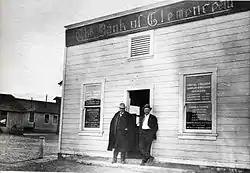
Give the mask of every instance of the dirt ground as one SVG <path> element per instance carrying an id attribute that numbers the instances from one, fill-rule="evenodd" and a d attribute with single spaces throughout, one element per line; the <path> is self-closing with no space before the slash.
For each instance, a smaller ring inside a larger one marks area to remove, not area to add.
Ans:
<path id="1" fill-rule="evenodd" d="M 53 161 L 44 163 L 36 163 L 30 164 L 23 166 L 18 167 L 8 166 L 1 166 L 1 163 L 0 166 L 0 170 L 3 171 L 23 171 L 42 172 L 78 172 L 97 173 L 115 173 L 119 172 L 120 173 L 148 173 L 153 171 L 141 170 L 136 170 L 129 168 L 120 168 L 108 167 L 94 166 L 81 164 L 74 161 L 64 160 L 55 160 L 57 161 Z M 164 172 L 158 171 L 156 172 L 158 173 L 162 173 Z"/>
<path id="2" fill-rule="evenodd" d="M 37 163 L 36 160 L 38 156 L 40 143 L 39 138 L 42 135 L 32 136 L 17 136 L 5 134 L 0 134 L 0 171 L 15 171 L 50 172 L 77 172 L 100 173 L 118 173 L 148 173 L 153 171 L 143 169 L 121 168 L 89 165 L 81 163 L 77 163 L 75 159 L 57 160 Z M 219 169 L 213 168 L 215 169 L 202 169 L 197 166 L 191 166 L 175 164 L 168 164 L 166 163 L 162 164 L 158 163 L 153 165 L 158 167 L 177 168 L 185 169 L 194 170 L 198 173 L 250 173 L 250 170 L 242 170 L 238 171 L 234 170 Z M 45 134 L 45 142 L 44 155 L 51 157 L 56 155 L 58 152 L 58 135 L 54 134 Z M 156 173 L 168 173 L 165 171 L 157 170 Z M 25 160 L 32 160 L 32 162 L 26 163 Z M 18 166 L 17 167 L 16 163 L 21 163 L 25 163 Z M 93 158 L 99 160 L 104 160 L 99 158 Z"/>
<path id="3" fill-rule="evenodd" d="M 56 134 L 41 134 L 30 136 L 19 136 L 1 133 L 0 134 L 0 163 L 12 163 L 33 159 L 38 158 L 39 154 L 40 142 L 39 136 L 44 136 L 45 138 L 44 155 L 48 155 L 57 154 L 58 152 L 58 135 Z"/>
<path id="4" fill-rule="evenodd" d="M 123 173 L 148 173 L 152 172 L 163 173 L 172 173 L 171 171 L 161 170 L 156 170 L 152 171 L 152 170 L 128 168 L 99 166 L 89 165 L 78 163 L 74 160 L 53 160 L 55 161 L 50 161 L 41 163 L 37 163 L 23 164 L 22 166 L 8 165 L 0 164 L 0 171 L 22 171 L 43 172 L 78 172 L 99 173 L 118 173 L 116 172 Z M 233 170 L 233 171 L 226 170 L 220 169 L 222 170 L 210 169 L 192 169 L 198 173 L 250 173 L 250 170 L 240 171 Z M 163 166 L 164 168 L 164 165 L 160 165 Z"/>

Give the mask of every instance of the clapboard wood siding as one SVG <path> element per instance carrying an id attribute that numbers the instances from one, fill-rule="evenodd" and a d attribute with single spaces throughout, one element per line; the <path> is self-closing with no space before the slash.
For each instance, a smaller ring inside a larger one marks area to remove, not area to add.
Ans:
<path id="1" fill-rule="evenodd" d="M 219 57 L 232 54 L 233 55 L 235 55 L 230 57 L 230 60 L 234 59 L 236 60 L 238 59 L 233 56 L 237 55 L 244 53 L 249 53 L 249 41 L 248 43 L 249 38 L 248 38 L 237 41 L 232 41 L 226 42 L 210 45 L 204 45 L 199 47 L 195 47 L 191 49 L 185 50 L 185 46 L 173 51 L 169 51 L 167 50 L 164 52 L 157 54 L 156 55 L 158 60 L 159 58 L 159 63 L 158 61 L 148 60 L 144 62 L 137 63 L 135 62 L 131 62 L 131 66 L 139 67 L 143 65 L 151 64 L 150 69 L 146 69 L 149 71 L 154 70 L 161 70 L 159 69 L 155 69 L 154 66 L 160 65 L 163 63 L 171 64 L 175 65 L 177 64 L 180 66 L 172 66 L 174 70 L 176 67 L 189 66 L 189 64 L 183 63 L 186 61 L 190 63 L 190 58 L 192 54 L 192 59 L 196 59 L 197 61 L 200 59 L 211 58 L 215 57 L 219 58 Z M 94 67 L 92 69 L 91 66 L 86 66 L 89 68 L 85 69 L 81 69 L 87 65 L 83 63 L 84 64 L 74 65 L 69 65 L 67 71 L 72 73 L 71 75 L 74 75 L 74 73 L 78 75 L 80 74 L 84 74 L 84 72 L 92 73 L 96 73 L 97 72 L 93 70 L 97 70 L 99 68 L 100 71 L 112 66 L 117 65 L 122 68 L 121 63 L 125 63 L 123 62 L 126 61 L 126 58 L 122 58 L 118 56 L 115 58 L 119 58 L 120 59 L 114 62 L 118 63 L 110 62 L 112 64 L 102 66 L 100 63 L 96 63 Z M 210 50 L 211 51 L 218 51 L 216 54 L 211 54 Z M 210 52 L 211 55 L 207 55 L 203 52 Z M 230 61 L 223 59 L 219 59 L 218 61 Z M 237 49 L 236 49 L 235 46 L 241 47 Z M 231 48 L 235 51 L 230 51 L 230 47 Z M 224 50 L 224 53 L 223 51 L 219 51 L 220 50 Z M 225 53 L 225 49 L 227 50 Z M 116 75 L 118 74 L 114 74 L 112 75 Z M 71 76 L 69 77 L 73 77 L 75 76 Z"/>
<path id="2" fill-rule="evenodd" d="M 94 155 L 110 156 L 113 154 L 106 151 L 108 142 L 109 124 L 114 114 L 117 110 L 117 105 L 124 100 L 124 93 L 128 87 L 154 84 L 154 113 L 158 118 L 159 124 L 158 139 L 153 144 L 153 155 L 160 161 L 195 164 L 225 166 L 245 168 L 250 168 L 250 99 L 250 12 L 248 11 L 199 21 L 162 28 L 155 30 L 154 57 L 128 62 L 128 36 L 117 37 L 74 46 L 67 48 L 66 74 L 62 129 L 62 141 L 61 152 L 70 153 L 78 153 Z M 188 68 L 197 69 L 217 67 L 217 130 L 218 136 L 216 141 L 194 140 L 178 140 L 179 86 L 179 73 Z M 81 84 L 86 79 L 103 79 L 105 77 L 104 105 L 103 136 L 79 136 L 80 114 Z"/>

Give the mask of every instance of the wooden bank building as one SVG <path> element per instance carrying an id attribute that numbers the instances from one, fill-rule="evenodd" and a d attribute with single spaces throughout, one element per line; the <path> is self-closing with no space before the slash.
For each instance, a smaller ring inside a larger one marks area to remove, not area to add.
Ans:
<path id="1" fill-rule="evenodd" d="M 92 156 L 112 157 L 112 152 L 107 151 L 110 121 L 118 109 L 119 103 L 124 102 L 131 114 L 141 114 L 143 105 L 147 103 L 151 104 L 153 114 L 157 116 L 159 127 L 157 134 L 157 140 L 153 142 L 151 151 L 156 161 L 174 163 L 250 169 L 250 8 L 250 3 L 246 1 L 180 1 L 176 0 L 162 2 L 82 22 L 66 26 L 66 38 L 63 85 L 62 116 L 59 145 L 61 154 L 78 154 Z M 135 151 L 128 154 L 128 158 L 137 156 L 138 136 L 135 135 Z"/>

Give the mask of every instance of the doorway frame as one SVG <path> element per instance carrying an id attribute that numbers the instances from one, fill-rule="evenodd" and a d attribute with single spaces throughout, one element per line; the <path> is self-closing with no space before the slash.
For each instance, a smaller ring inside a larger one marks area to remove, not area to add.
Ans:
<path id="1" fill-rule="evenodd" d="M 151 113 L 154 114 L 154 92 L 155 84 L 151 84 L 149 85 L 142 85 L 130 87 L 129 86 L 126 90 L 125 88 L 124 98 L 124 102 L 126 105 L 126 111 L 129 112 L 130 102 L 129 93 L 130 91 L 147 90 L 149 89 L 149 102 L 151 103 L 149 103 L 152 109 L 151 108 Z M 151 155 L 153 155 L 154 142 L 153 140 L 150 151 Z"/>
<path id="2" fill-rule="evenodd" d="M 124 103 L 125 103 L 127 107 L 126 106 L 126 111 L 130 112 L 129 111 L 130 102 L 129 93 L 131 91 L 146 90 L 147 90 L 151 91 L 149 93 L 149 102 L 151 103 L 149 103 L 152 109 L 151 111 L 152 115 L 154 111 L 154 86 L 155 88 L 154 84 L 150 84 L 152 85 L 147 85 L 139 86 L 129 87 L 125 90 L 124 99 Z"/>

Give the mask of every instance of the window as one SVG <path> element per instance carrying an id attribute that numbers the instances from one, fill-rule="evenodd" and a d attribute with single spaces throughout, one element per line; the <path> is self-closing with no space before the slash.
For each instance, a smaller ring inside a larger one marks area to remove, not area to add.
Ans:
<path id="1" fill-rule="evenodd" d="M 58 122 L 58 117 L 59 116 L 55 115 L 53 117 L 53 124 L 57 124 Z"/>
<path id="2" fill-rule="evenodd" d="M 50 118 L 49 114 L 45 114 L 45 119 L 44 123 L 47 123 L 45 124 L 49 123 L 49 116 Z"/>
<path id="3" fill-rule="evenodd" d="M 6 127 L 7 123 L 7 112 L 5 111 L 0 111 L 0 126 L 5 127 Z"/>
<path id="4" fill-rule="evenodd" d="M 104 89 L 103 84 L 104 86 L 104 82 L 98 82 L 92 81 L 94 82 L 88 82 L 83 84 L 82 87 L 82 92 L 81 111 L 81 123 L 80 130 L 81 132 L 85 131 L 90 132 L 95 132 L 102 133 L 102 124 L 103 120 L 102 111 L 103 93 Z"/>
<path id="5" fill-rule="evenodd" d="M 129 36 L 129 56 L 128 56 L 130 60 L 135 59 L 140 59 L 140 57 L 146 58 L 145 57 L 145 56 L 149 56 L 153 55 L 153 30 L 149 31 L 133 34 Z"/>
<path id="6" fill-rule="evenodd" d="M 30 112 L 29 118 L 29 122 L 33 123 L 34 121 L 34 112 Z"/>
<path id="7" fill-rule="evenodd" d="M 204 70 L 191 70 L 191 72 L 183 73 L 180 74 L 180 103 L 179 138 L 182 139 L 199 139 L 216 140 L 216 135 L 217 137 L 216 130 L 216 69 L 208 69 Z"/>

